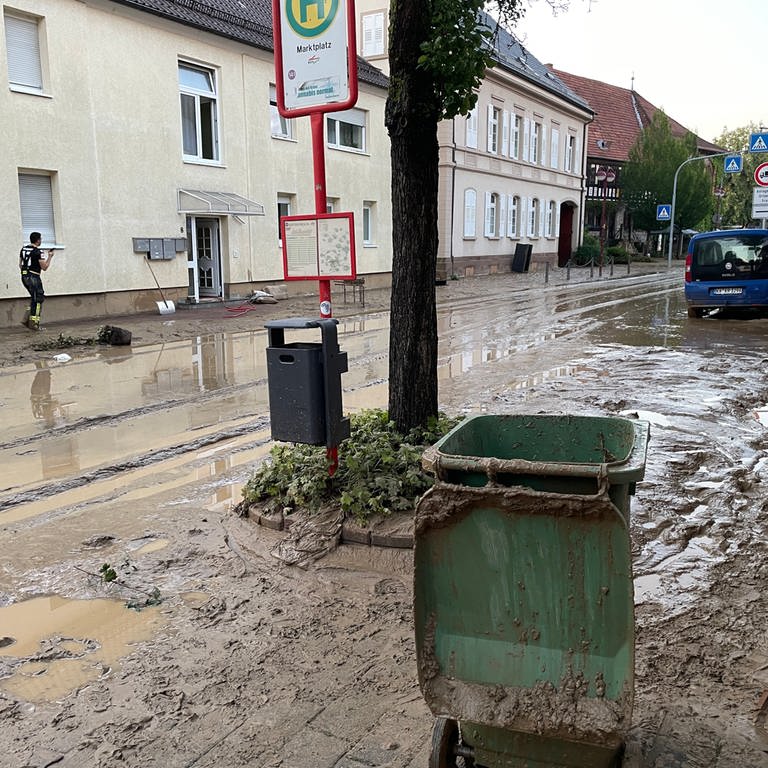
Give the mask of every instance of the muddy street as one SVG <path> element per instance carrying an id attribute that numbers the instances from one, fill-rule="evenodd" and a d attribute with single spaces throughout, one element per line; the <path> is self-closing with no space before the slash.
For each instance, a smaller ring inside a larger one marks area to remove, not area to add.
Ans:
<path id="1" fill-rule="evenodd" d="M 191 333 L 182 317 L 176 326 L 158 324 L 155 336 L 143 326 L 133 347 L 73 351 L 67 362 L 56 362 L 52 353 L 1 368 L 0 434 L 0 767 L 94 766 L 351 768 L 427 766 L 432 719 L 415 680 L 411 550 L 345 545 L 307 568 L 286 567 L 271 554 L 284 535 L 232 514 L 243 484 L 270 449 L 264 329 L 258 318 L 233 328 L 208 322 Z M 476 278 L 439 289 L 440 405 L 448 413 L 564 413 L 637 417 L 652 425 L 646 472 L 630 508 L 636 623 L 635 708 L 625 763 L 626 768 L 768 767 L 768 534 L 768 381 L 768 318 L 686 318 L 680 268 L 590 281 L 544 283 L 541 275 Z M 340 316 L 339 342 L 350 363 L 343 380 L 345 410 L 386 406 L 388 312 L 372 298 L 367 311 Z M 99 572 L 107 563 L 116 579 L 106 584 Z"/>

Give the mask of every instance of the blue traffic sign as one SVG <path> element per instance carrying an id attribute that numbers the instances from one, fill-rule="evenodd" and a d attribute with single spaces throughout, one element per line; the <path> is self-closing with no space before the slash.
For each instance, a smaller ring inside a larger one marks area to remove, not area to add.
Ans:
<path id="1" fill-rule="evenodd" d="M 657 205 L 656 220 L 661 221 L 669 221 L 671 217 L 671 205 Z"/>
<path id="2" fill-rule="evenodd" d="M 749 146 L 749 152 L 768 152 L 768 132 L 764 132 L 762 133 L 754 133 L 750 135 Z"/>
<path id="3" fill-rule="evenodd" d="M 742 157 L 739 155 L 732 155 L 724 157 L 724 169 L 725 173 L 738 173 L 742 171 L 743 167 Z"/>

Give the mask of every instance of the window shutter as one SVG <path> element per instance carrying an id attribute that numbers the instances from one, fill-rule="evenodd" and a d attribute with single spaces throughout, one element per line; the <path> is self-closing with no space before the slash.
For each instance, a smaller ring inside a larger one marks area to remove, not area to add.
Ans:
<path id="1" fill-rule="evenodd" d="M 469 113 L 466 120 L 466 146 L 477 149 L 478 106 L 477 103 L 474 108 Z"/>
<path id="2" fill-rule="evenodd" d="M 547 129 L 546 125 L 542 124 L 541 129 L 540 153 L 539 161 L 540 165 L 545 166 L 547 163 L 548 152 L 547 154 L 548 147 L 547 140 Z"/>
<path id="3" fill-rule="evenodd" d="M 550 163 L 550 167 L 554 169 L 558 169 L 559 159 L 559 130 L 553 127 L 551 134 L 551 144 Z"/>
<path id="4" fill-rule="evenodd" d="M 498 195 L 498 204 L 499 210 L 497 211 L 498 229 L 498 235 L 500 238 L 506 235 L 506 195 Z"/>
<path id="5" fill-rule="evenodd" d="M 539 237 L 543 237 L 545 230 L 546 207 L 545 205 L 546 201 L 542 200 L 539 200 L 539 209 L 538 207 L 539 215 L 539 222 L 538 220 L 539 229 L 538 233 Z"/>
<path id="6" fill-rule="evenodd" d="M 514 196 L 508 196 L 507 205 L 507 223 L 506 232 L 508 237 L 514 237 L 516 234 L 515 228 L 514 205 Z"/>
<path id="7" fill-rule="evenodd" d="M 491 209 L 491 193 L 486 191 L 485 196 L 484 225 L 484 234 L 488 237 L 492 236 Z"/>
<path id="8" fill-rule="evenodd" d="M 494 152 L 493 143 L 493 131 L 494 109 L 493 105 L 489 104 L 487 107 L 487 152 Z"/>
<path id="9" fill-rule="evenodd" d="M 465 192 L 464 229 L 464 237 L 474 237 L 476 233 L 476 192 L 472 189 L 467 189 Z"/>
<path id="10" fill-rule="evenodd" d="M 378 13 L 367 14 L 363 16 L 363 42 L 362 55 L 365 57 L 380 55 L 384 54 L 384 15 L 382 11 Z"/>
<path id="11" fill-rule="evenodd" d="M 557 201 L 553 201 L 553 237 L 559 237 L 559 213 L 560 207 Z"/>
<path id="12" fill-rule="evenodd" d="M 509 151 L 509 120 L 510 116 L 508 111 L 504 110 L 502 114 L 502 142 L 501 153 L 503 156 L 507 156 Z"/>
<path id="13" fill-rule="evenodd" d="M 34 20 L 5 14 L 5 30 L 7 50 L 9 84 L 42 91 L 43 86 L 40 53 L 38 23 Z"/>
<path id="14" fill-rule="evenodd" d="M 581 142 L 579 137 L 576 137 L 574 155 L 573 172 L 581 175 L 582 171 L 581 160 L 580 156 L 581 146 Z"/>
<path id="15" fill-rule="evenodd" d="M 18 174 L 22 226 L 26 240 L 32 231 L 40 231 L 44 243 L 51 244 L 56 242 L 51 182 L 50 176 L 35 174 Z"/>
<path id="16" fill-rule="evenodd" d="M 530 141 L 531 123 L 530 119 L 526 117 L 524 120 L 523 151 L 523 158 L 526 162 L 530 162 Z"/>

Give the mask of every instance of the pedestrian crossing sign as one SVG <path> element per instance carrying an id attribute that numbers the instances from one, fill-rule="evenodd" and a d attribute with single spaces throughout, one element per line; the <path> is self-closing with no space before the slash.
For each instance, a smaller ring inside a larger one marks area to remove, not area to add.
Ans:
<path id="1" fill-rule="evenodd" d="M 768 152 L 768 132 L 764 132 L 762 133 L 754 133 L 750 135 L 749 148 L 749 152 Z"/>
<path id="2" fill-rule="evenodd" d="M 671 217 L 671 205 L 657 205 L 657 209 L 656 218 L 659 221 L 669 221 Z"/>
<path id="3" fill-rule="evenodd" d="M 742 170 L 742 157 L 739 155 L 732 155 L 724 157 L 724 169 L 725 173 L 740 173 Z"/>

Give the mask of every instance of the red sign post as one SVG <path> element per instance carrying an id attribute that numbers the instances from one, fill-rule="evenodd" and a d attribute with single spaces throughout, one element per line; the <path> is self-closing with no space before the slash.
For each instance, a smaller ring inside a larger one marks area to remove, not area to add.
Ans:
<path id="1" fill-rule="evenodd" d="M 324 145 L 324 113 L 350 109 L 356 103 L 358 92 L 354 0 L 273 0 L 273 27 L 278 111 L 283 117 L 291 118 L 309 115 L 311 123 L 315 209 L 317 217 L 326 214 L 326 183 Z M 319 277 L 320 317 L 332 317 L 330 279 Z M 354 262 L 352 258 L 353 271 L 346 279 L 355 279 Z"/>

